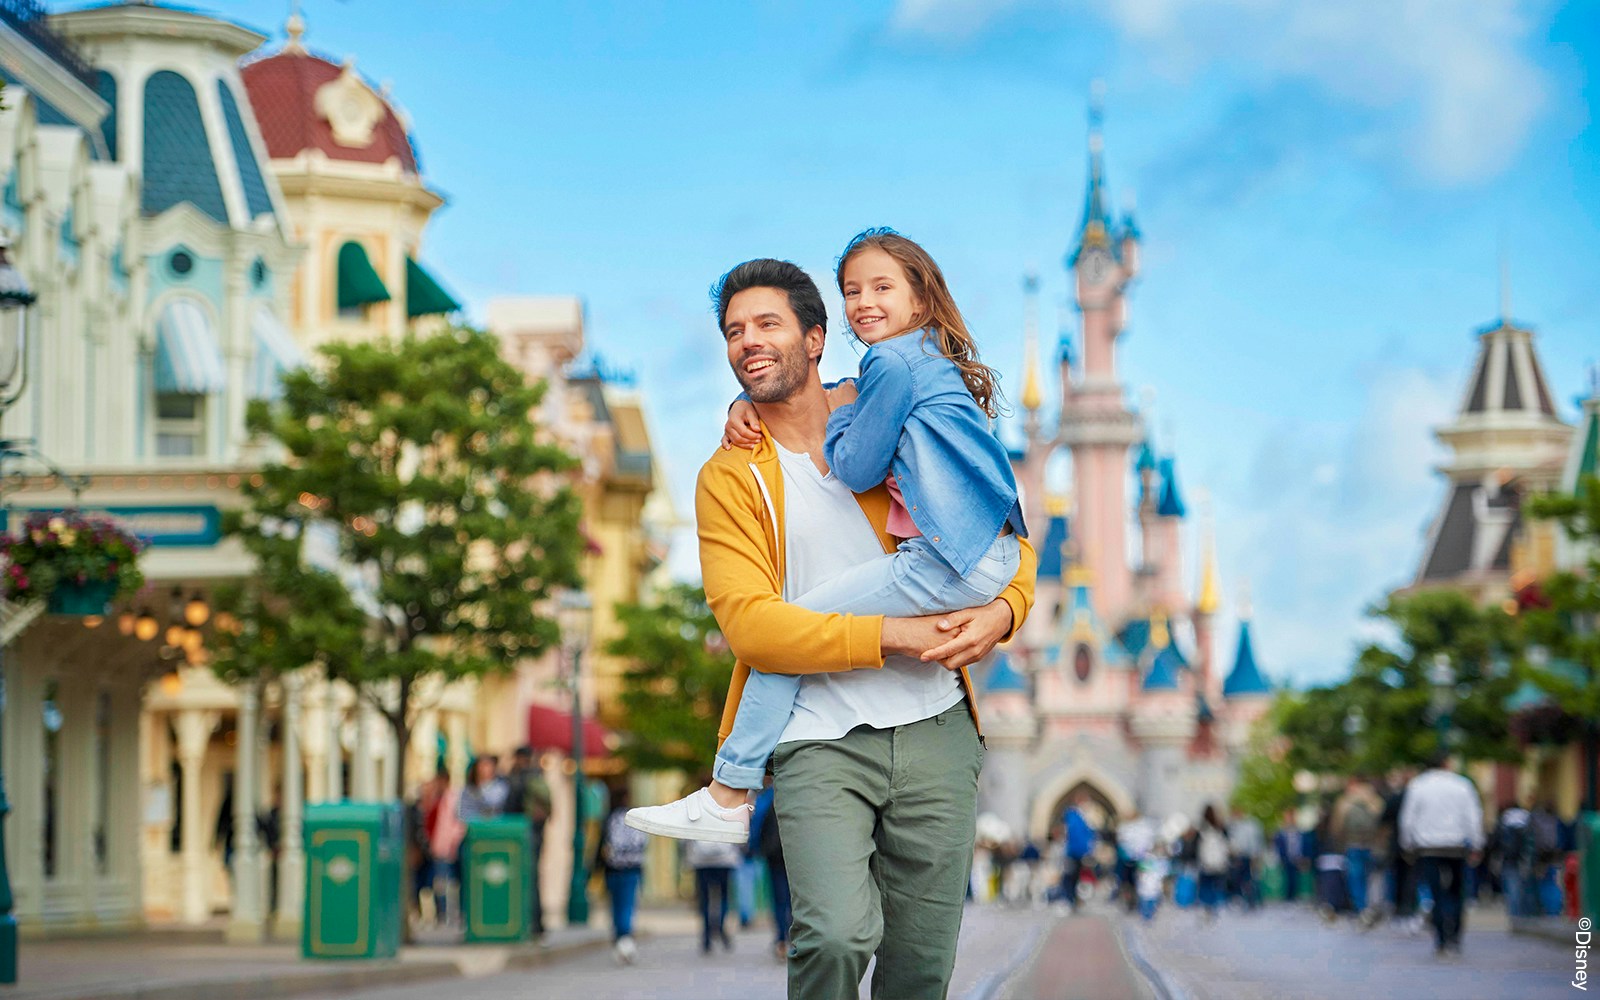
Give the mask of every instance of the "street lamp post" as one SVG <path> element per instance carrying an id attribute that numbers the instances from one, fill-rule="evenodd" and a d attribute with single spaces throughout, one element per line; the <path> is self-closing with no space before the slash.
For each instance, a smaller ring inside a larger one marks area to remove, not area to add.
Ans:
<path id="1" fill-rule="evenodd" d="M 1364 715 L 1360 706 L 1352 706 L 1349 710 L 1343 723 L 1343 728 L 1347 738 L 1349 752 L 1353 761 L 1357 758 L 1360 746 L 1360 739 L 1365 727 Z"/>
<path id="2" fill-rule="evenodd" d="M 9 259 L 10 239 L 0 230 L 0 417 L 19 398 L 26 385 L 27 312 L 36 297 L 22 274 L 13 267 Z M 0 760 L 0 984 L 14 984 L 17 980 L 18 956 L 18 935 L 13 896 L 6 860 L 5 820 L 10 811 L 5 789 L 3 760 Z M 3 726 L 6 698 L 3 663 L 0 659 L 0 746 L 3 746 Z M 0 440 L 0 461 L 13 450 L 12 442 Z"/>
<path id="3" fill-rule="evenodd" d="M 1450 731 L 1452 724 L 1451 713 L 1454 707 L 1456 675 L 1448 654 L 1441 652 L 1435 654 L 1428 674 L 1433 693 L 1432 706 L 1440 752 L 1450 751 Z"/>
<path id="4" fill-rule="evenodd" d="M 564 592 L 559 601 L 558 616 L 563 646 L 567 650 L 572 711 L 572 749 L 574 804 L 571 878 L 567 910 L 567 921 L 570 926 L 586 925 L 589 917 L 587 890 L 588 874 L 584 859 L 584 814 L 583 733 L 580 682 L 582 655 L 587 643 L 592 614 L 591 602 L 587 593 L 574 590 Z"/>

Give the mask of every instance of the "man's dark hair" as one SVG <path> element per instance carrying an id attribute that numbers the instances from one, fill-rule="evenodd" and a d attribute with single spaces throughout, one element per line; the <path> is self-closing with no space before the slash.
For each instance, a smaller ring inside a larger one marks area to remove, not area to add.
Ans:
<path id="1" fill-rule="evenodd" d="M 726 315 L 730 300 L 738 293 L 753 288 L 766 287 L 785 292 L 790 306 L 799 321 L 802 332 L 814 327 L 821 327 L 825 335 L 827 324 L 826 310 L 818 287 L 806 272 L 792 262 L 763 258 L 741 263 L 723 275 L 712 287 L 711 296 L 716 308 L 719 332 L 726 330 Z"/>

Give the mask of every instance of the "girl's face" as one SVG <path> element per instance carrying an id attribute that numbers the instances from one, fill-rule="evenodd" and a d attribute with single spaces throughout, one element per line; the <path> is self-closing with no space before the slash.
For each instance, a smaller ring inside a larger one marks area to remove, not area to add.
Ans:
<path id="1" fill-rule="evenodd" d="M 886 252 L 876 247 L 869 247 L 854 254 L 844 265 L 841 284 L 847 320 L 858 339 L 870 345 L 914 329 L 917 324 L 916 318 L 924 309 L 924 305 L 914 292 L 902 266 Z"/>

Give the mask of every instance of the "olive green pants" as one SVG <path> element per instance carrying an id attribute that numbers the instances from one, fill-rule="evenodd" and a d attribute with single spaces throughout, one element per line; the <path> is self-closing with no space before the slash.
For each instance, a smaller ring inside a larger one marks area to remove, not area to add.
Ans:
<path id="1" fill-rule="evenodd" d="M 984 753 L 965 701 L 932 718 L 886 730 L 860 726 L 838 740 L 780 743 L 773 756 L 777 807 L 793 901 L 788 978 L 790 1000 L 854 1000 L 871 957 L 877 957 L 870 995 L 877 1000 L 933 1000 L 947 996 L 970 873 L 975 835 L 977 781 Z"/>

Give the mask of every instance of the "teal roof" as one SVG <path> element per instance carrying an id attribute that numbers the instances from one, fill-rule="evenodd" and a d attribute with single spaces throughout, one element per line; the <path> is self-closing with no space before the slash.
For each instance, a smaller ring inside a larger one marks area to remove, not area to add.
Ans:
<path id="1" fill-rule="evenodd" d="M 1169 643 L 1156 654 L 1147 673 L 1143 679 L 1142 686 L 1144 690 L 1176 690 L 1178 686 L 1179 671 L 1186 666 L 1173 645 Z"/>
<path id="2" fill-rule="evenodd" d="M 1250 630 L 1250 622 L 1241 621 L 1238 645 L 1233 666 L 1224 682 L 1223 695 L 1227 698 L 1271 693 L 1271 686 L 1257 665 L 1253 652 Z"/>
<path id="3" fill-rule="evenodd" d="M 1125 237 L 1137 240 L 1142 236 L 1142 232 L 1137 225 L 1133 215 L 1130 211 L 1124 215 L 1122 222 L 1122 232 Z"/>
<path id="4" fill-rule="evenodd" d="M 1585 479 L 1600 475 L 1600 408 L 1592 408 L 1586 407 L 1583 450 L 1580 454 L 1576 474 L 1576 480 L 1571 486 L 1574 493 L 1580 496 L 1585 492 Z"/>
<path id="5" fill-rule="evenodd" d="M 1102 653 L 1102 661 L 1109 667 L 1120 667 L 1130 665 L 1133 659 L 1122 642 L 1117 639 L 1112 639 L 1106 645 Z"/>
<path id="6" fill-rule="evenodd" d="M 1169 457 L 1159 460 L 1159 472 L 1162 479 L 1159 496 L 1157 513 L 1164 517 L 1184 517 L 1186 511 L 1177 482 L 1174 459 Z"/>
<path id="7" fill-rule="evenodd" d="M 1141 442 L 1139 450 L 1136 457 L 1135 466 L 1136 471 L 1154 470 L 1157 466 L 1156 458 L 1148 440 Z"/>
<path id="8" fill-rule="evenodd" d="M 251 145 L 235 99 L 230 87 L 223 80 L 218 80 L 217 84 L 221 104 L 249 213 L 252 219 L 264 214 L 273 215 L 273 207 L 256 154 Z"/>
<path id="9" fill-rule="evenodd" d="M 117 85 L 114 77 L 102 69 L 97 74 L 96 93 L 111 107 L 101 124 L 101 133 L 110 159 L 114 161 L 119 158 L 117 120 Z"/>
<path id="10" fill-rule="evenodd" d="M 1148 621 L 1143 619 L 1135 619 L 1128 622 L 1117 636 L 1118 641 L 1131 659 L 1137 659 L 1143 652 L 1150 642 L 1150 625 Z"/>
<path id="11" fill-rule="evenodd" d="M 1061 516 L 1053 516 L 1048 521 L 1046 533 L 1041 547 L 1038 551 L 1037 579 L 1060 580 L 1063 569 L 1063 555 L 1062 550 L 1068 539 L 1068 523 L 1066 518 Z"/>
<path id="12" fill-rule="evenodd" d="M 1012 665 L 1008 655 L 1001 653 L 997 657 L 984 682 L 984 692 L 989 693 L 1012 692 L 1027 692 L 1027 681 Z"/>
<path id="13" fill-rule="evenodd" d="M 225 226 L 229 221 L 215 164 L 193 86 L 179 73 L 163 70 L 152 75 L 144 85 L 144 145 L 142 171 L 142 211 L 147 215 L 156 216 L 185 201 Z"/>

